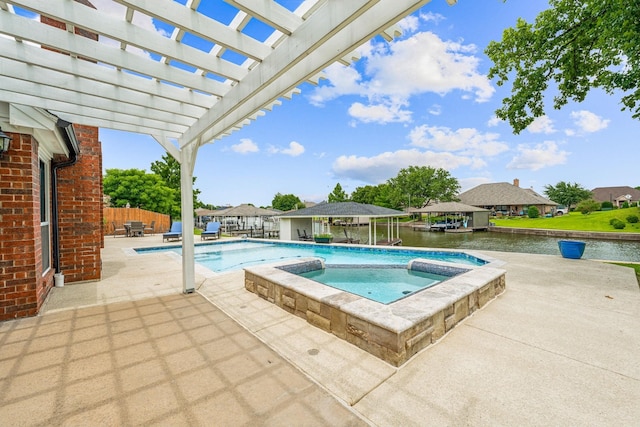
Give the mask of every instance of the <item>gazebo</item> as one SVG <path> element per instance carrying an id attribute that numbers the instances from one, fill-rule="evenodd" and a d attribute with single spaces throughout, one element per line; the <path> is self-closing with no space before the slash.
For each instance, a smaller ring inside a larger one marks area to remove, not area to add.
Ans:
<path id="1" fill-rule="evenodd" d="M 317 83 L 326 67 L 336 62 L 348 65 L 358 56 L 353 51 L 377 35 L 391 41 L 400 31 L 397 22 L 427 4 L 430 0 L 301 0 L 290 10 L 277 1 L 225 0 L 236 15 L 226 20 L 203 12 L 207 3 L 200 0 L 175 1 L 114 0 L 112 6 L 122 8 L 117 16 L 96 9 L 90 0 L 59 1 L 8 0 L 0 2 L 2 77 L 0 84 L 0 129 L 14 139 L 11 147 L 0 160 L 0 166 L 7 172 L 2 179 L 4 186 L 18 186 L 27 181 L 35 183 L 31 210 L 36 210 L 30 235 L 39 236 L 58 232 L 56 205 L 37 198 L 37 194 L 49 194 L 56 185 L 57 170 L 75 164 L 83 147 L 78 147 L 76 133 L 82 126 L 82 137 L 95 139 L 95 164 L 99 165 L 98 127 L 149 135 L 181 164 L 181 211 L 193 212 L 193 171 L 200 147 L 221 139 L 259 117 L 300 91 L 299 87 L 303 82 Z M 53 264 L 51 271 L 45 271 L 38 293 L 45 296 L 53 284 L 53 274 L 61 269 L 50 253 L 57 253 L 57 239 L 32 238 L 29 251 L 37 256 L 50 258 L 33 260 L 34 270 L 26 273 L 30 277 L 43 275 L 38 266 Z M 182 241 L 183 267 L 183 292 L 192 293 L 195 285 L 194 233 L 185 232 Z M 99 237 L 103 219 L 89 213 L 85 229 Z M 3 234 L 25 235 L 24 230 L 15 230 L 15 225 L 0 218 Z M 183 230 L 193 230 L 193 215 L 183 215 Z M 95 173 L 78 167 L 74 177 L 95 177 Z M 205 51 L 192 45 L 195 39 L 205 41 L 211 49 Z M 92 258 L 100 259 L 100 245 L 92 242 Z M 153 21 L 159 21 L 164 31 L 154 31 Z M 257 26 L 265 30 L 260 36 L 251 33 Z M 5 259 L 5 263 L 20 262 L 18 254 L 15 259 Z M 19 151 L 36 147 L 26 155 Z"/>
<path id="2" fill-rule="evenodd" d="M 489 226 L 489 210 L 457 202 L 444 202 L 429 205 L 421 208 L 414 208 L 409 211 L 412 213 L 427 213 L 429 218 L 424 229 L 429 230 L 433 225 L 431 222 L 431 214 L 453 214 L 458 215 L 463 218 L 461 226 L 465 229 L 476 230 L 486 230 Z"/>
<path id="3" fill-rule="evenodd" d="M 280 220 L 280 238 L 284 240 L 298 240 L 297 230 L 309 230 L 313 234 L 331 234 L 333 219 L 340 218 L 347 218 L 351 220 L 350 224 L 355 225 L 362 223 L 368 225 L 368 245 L 397 245 L 402 243 L 399 237 L 399 218 L 409 215 L 405 212 L 374 205 L 351 202 L 339 202 L 337 203 L 321 203 L 308 208 L 286 212 L 278 216 Z M 377 241 L 377 222 L 370 220 L 384 218 L 388 219 L 386 225 L 386 239 Z"/>
<path id="4" fill-rule="evenodd" d="M 215 211 L 211 214 L 214 219 L 220 221 L 225 232 L 241 232 L 254 231 L 258 228 L 265 229 L 265 224 L 269 231 L 274 231 L 276 228 L 272 219 L 281 212 L 279 211 L 262 208 L 247 204 L 242 204 L 237 206 Z"/>

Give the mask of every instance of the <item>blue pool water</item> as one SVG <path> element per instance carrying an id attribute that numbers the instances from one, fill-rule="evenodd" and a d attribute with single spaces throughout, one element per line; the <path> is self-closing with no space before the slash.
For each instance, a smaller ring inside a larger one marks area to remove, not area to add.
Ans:
<path id="1" fill-rule="evenodd" d="M 464 253 L 454 252 L 426 250 L 392 250 L 381 248 L 362 246 L 355 246 L 343 247 L 317 244 L 307 245 L 293 243 L 242 241 L 221 242 L 199 245 L 195 246 L 195 261 L 215 272 L 222 272 L 238 270 L 248 266 L 270 263 L 298 258 L 315 257 L 323 259 L 327 264 L 393 264 L 406 266 L 409 261 L 416 258 L 423 258 L 469 265 L 485 265 L 486 261 Z M 168 247 L 135 249 L 140 253 L 171 251 L 181 254 L 181 247 L 177 246 Z"/>
<path id="2" fill-rule="evenodd" d="M 435 285 L 450 277 L 432 273 L 410 270 L 404 267 L 394 268 L 363 266 L 348 267 L 344 266 L 334 267 L 328 265 L 325 269 L 312 270 L 298 275 L 350 293 L 385 304 L 389 304 L 421 290 Z"/>

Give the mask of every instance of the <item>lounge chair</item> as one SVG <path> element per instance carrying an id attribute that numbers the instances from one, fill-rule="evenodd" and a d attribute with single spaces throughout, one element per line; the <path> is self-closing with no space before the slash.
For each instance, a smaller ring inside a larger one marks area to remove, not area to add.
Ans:
<path id="1" fill-rule="evenodd" d="M 304 234 L 300 233 L 300 230 L 298 229 L 297 228 L 298 240 L 303 241 L 313 241 L 313 237 L 309 236 L 306 234 L 306 230 L 302 230 L 304 231 Z"/>
<path id="2" fill-rule="evenodd" d="M 205 240 L 211 238 L 218 239 L 220 236 L 220 229 L 221 223 L 217 221 L 213 221 L 215 222 L 211 222 L 207 223 L 206 228 L 201 234 L 201 240 Z"/>
<path id="3" fill-rule="evenodd" d="M 129 235 L 132 237 L 143 237 L 144 235 L 144 226 L 142 222 L 140 221 L 132 221 L 130 222 L 129 231 Z"/>
<path id="4" fill-rule="evenodd" d="M 182 236 L 182 223 L 180 222 L 174 222 L 171 226 L 171 228 L 169 232 L 163 234 L 163 243 L 166 239 L 166 241 L 175 240 L 180 240 Z"/>

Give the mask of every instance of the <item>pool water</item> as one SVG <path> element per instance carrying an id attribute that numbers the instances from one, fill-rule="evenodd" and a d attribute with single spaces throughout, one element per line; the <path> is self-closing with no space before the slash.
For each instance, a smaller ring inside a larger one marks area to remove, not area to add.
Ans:
<path id="1" fill-rule="evenodd" d="M 359 266 L 332 266 L 328 265 L 323 269 L 313 270 L 298 275 L 347 292 L 361 296 L 365 298 L 385 304 L 391 303 L 408 296 L 423 289 L 428 288 L 450 278 L 450 277 L 427 272 L 415 271 L 408 269 L 404 266 L 391 267 Z"/>
<path id="2" fill-rule="evenodd" d="M 220 242 L 197 245 L 194 250 L 195 261 L 213 271 L 222 272 L 237 270 L 250 266 L 292 259 L 310 257 L 320 258 L 327 264 L 378 264 L 401 265 L 406 266 L 409 261 L 416 258 L 423 258 L 469 265 L 483 265 L 487 262 L 479 258 L 460 252 L 421 250 L 386 249 L 377 247 L 361 246 L 351 246 L 347 247 L 328 245 L 244 241 Z M 181 254 L 182 250 L 180 246 L 136 249 L 137 253 L 144 253 L 164 251 L 171 251 Z"/>

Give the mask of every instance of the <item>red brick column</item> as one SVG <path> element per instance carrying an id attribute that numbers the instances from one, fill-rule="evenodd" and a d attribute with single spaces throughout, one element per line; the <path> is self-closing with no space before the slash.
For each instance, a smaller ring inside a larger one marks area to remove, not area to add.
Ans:
<path id="1" fill-rule="evenodd" d="M 42 255 L 41 251 L 38 143 L 30 135 L 12 134 L 11 149 L 0 160 L 0 320 L 36 315 L 53 283 L 53 270 L 42 276 Z"/>
<path id="2" fill-rule="evenodd" d="M 73 282 L 89 280 L 98 280 L 101 276 L 101 249 L 103 241 L 102 232 L 102 159 L 101 146 L 98 140 L 98 128 L 86 126 L 74 125 L 80 149 L 77 161 L 74 165 L 57 169 L 58 213 L 58 226 L 60 250 L 60 271 L 65 275 L 65 282 Z"/>

